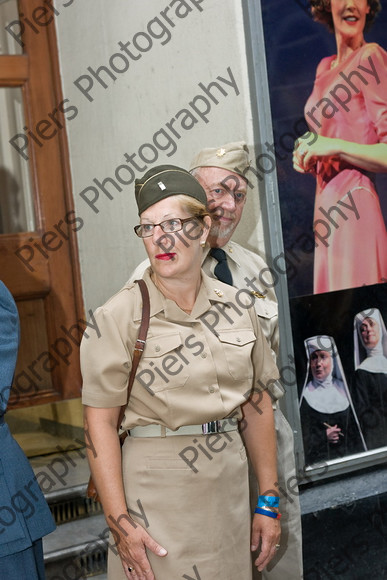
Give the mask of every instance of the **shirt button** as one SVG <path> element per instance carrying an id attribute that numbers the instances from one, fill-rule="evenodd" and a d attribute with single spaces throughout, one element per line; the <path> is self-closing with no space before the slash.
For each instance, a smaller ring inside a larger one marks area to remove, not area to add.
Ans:
<path id="1" fill-rule="evenodd" d="M 155 346 L 155 351 L 158 352 L 160 351 L 160 346 L 158 345 Z"/>
<path id="2" fill-rule="evenodd" d="M 237 343 L 241 342 L 241 338 L 240 337 L 236 337 L 236 342 L 239 342 Z"/>
<path id="3" fill-rule="evenodd" d="M 207 355 L 204 351 L 201 355 L 202 358 L 206 358 L 207 356 Z"/>
<path id="4" fill-rule="evenodd" d="M 215 388 L 212 386 L 209 387 L 209 392 L 212 393 L 216 392 L 215 391 Z"/>

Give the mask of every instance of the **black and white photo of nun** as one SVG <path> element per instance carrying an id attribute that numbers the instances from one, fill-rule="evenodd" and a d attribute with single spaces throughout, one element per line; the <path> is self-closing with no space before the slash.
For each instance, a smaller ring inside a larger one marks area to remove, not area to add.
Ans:
<path id="1" fill-rule="evenodd" d="M 368 449 L 372 449 L 387 445 L 387 334 L 385 324 L 378 308 L 371 308 L 359 312 L 354 318 L 354 345 L 355 379 L 353 395 L 355 405 Z"/>
<path id="2" fill-rule="evenodd" d="M 307 374 L 300 398 L 300 412 L 306 465 L 330 460 L 366 450 L 366 446 L 354 408 L 338 352 L 333 338 L 326 335 L 320 335 L 309 338 L 304 341 L 307 358 Z"/>

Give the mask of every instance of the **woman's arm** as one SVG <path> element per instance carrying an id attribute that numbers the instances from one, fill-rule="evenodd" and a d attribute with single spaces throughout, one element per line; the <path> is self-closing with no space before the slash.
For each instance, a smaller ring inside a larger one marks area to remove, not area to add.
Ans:
<path id="1" fill-rule="evenodd" d="M 247 402 L 242 405 L 243 419 L 241 426 L 241 431 L 258 483 L 261 495 L 277 495 L 275 484 L 277 480 L 276 459 L 276 443 L 273 412 L 271 398 L 267 390 L 260 393 L 254 393 Z M 274 555 L 280 536 L 280 527 L 279 520 L 264 515 L 254 514 L 253 521 L 251 550 L 255 552 L 261 541 L 261 552 L 255 563 L 260 572 L 268 564 Z"/>
<path id="2" fill-rule="evenodd" d="M 370 144 L 366 145 L 343 140 L 343 139 L 332 138 L 316 135 L 315 139 L 310 139 L 311 134 L 308 132 L 296 141 L 293 156 L 293 166 L 296 171 L 303 173 L 312 171 L 317 161 L 326 158 L 330 157 L 344 161 L 367 171 L 378 173 L 387 172 L 387 143 L 382 143 Z"/>
<path id="3" fill-rule="evenodd" d="M 145 546 L 160 557 L 166 555 L 166 550 L 152 539 L 145 529 L 135 522 L 128 513 L 123 484 L 121 462 L 121 451 L 117 428 L 117 423 L 121 407 L 107 408 L 100 408 L 84 406 L 84 425 L 89 443 L 87 451 L 90 469 L 100 497 L 107 523 L 112 532 L 117 549 L 120 555 L 126 576 L 129 580 L 133 577 L 128 570 L 129 566 L 135 569 L 139 577 L 149 580 L 156 580 L 145 552 Z"/>

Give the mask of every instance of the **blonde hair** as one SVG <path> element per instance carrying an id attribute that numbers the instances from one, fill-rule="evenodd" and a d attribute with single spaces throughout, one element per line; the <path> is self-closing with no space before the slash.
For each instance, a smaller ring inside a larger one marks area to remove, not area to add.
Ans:
<path id="1" fill-rule="evenodd" d="M 206 206 L 198 200 L 187 195 L 183 194 L 179 194 L 174 197 L 180 202 L 180 203 L 184 211 L 201 221 L 204 225 L 204 216 L 210 216 Z"/>

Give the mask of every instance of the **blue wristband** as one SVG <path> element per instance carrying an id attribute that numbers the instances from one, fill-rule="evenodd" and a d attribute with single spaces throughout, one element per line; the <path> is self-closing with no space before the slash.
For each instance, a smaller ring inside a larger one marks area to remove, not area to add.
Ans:
<path id="1" fill-rule="evenodd" d="M 281 515 L 281 514 L 276 512 L 272 512 L 269 510 L 262 509 L 258 507 L 256 508 L 255 509 L 255 513 L 258 514 L 264 515 L 272 518 L 279 519 L 280 519 Z"/>
<path id="2" fill-rule="evenodd" d="M 278 508 L 279 504 L 280 498 L 275 496 L 267 496 L 263 495 L 265 496 L 259 496 L 258 498 L 258 502 L 257 507 L 274 507 Z"/>

